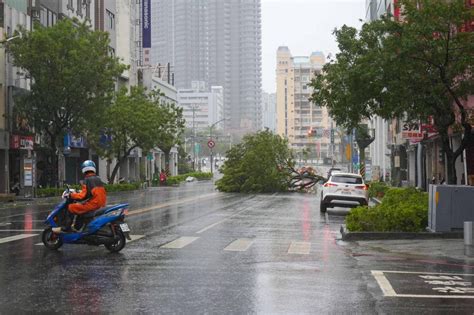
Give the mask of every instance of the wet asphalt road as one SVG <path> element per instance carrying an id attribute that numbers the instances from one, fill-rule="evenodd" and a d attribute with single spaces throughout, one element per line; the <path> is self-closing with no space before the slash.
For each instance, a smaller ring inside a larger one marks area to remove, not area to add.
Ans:
<path id="1" fill-rule="evenodd" d="M 373 274 L 373 270 L 469 274 L 474 273 L 472 261 L 431 260 L 420 256 L 392 255 L 379 249 L 337 240 L 339 228 L 348 210 L 329 210 L 327 214 L 320 214 L 318 196 L 300 194 L 249 195 L 225 194 L 216 192 L 211 182 L 186 183 L 178 188 L 159 188 L 110 196 L 109 203 L 129 202 L 131 206 L 127 221 L 135 238 L 118 254 L 111 254 L 103 247 L 93 247 L 85 245 L 65 245 L 58 251 L 51 251 L 38 244 L 44 218 L 52 206 L 45 204 L 0 208 L 0 314 L 7 314 L 27 312 L 86 313 L 243 314 L 253 313 L 272 314 L 365 314 L 388 313 L 406 314 L 417 313 L 474 313 L 474 299 L 401 297 L 384 296 L 381 285 Z M 397 294 L 409 289 L 412 295 L 434 291 L 418 275 L 386 273 L 376 277 L 387 279 Z"/>

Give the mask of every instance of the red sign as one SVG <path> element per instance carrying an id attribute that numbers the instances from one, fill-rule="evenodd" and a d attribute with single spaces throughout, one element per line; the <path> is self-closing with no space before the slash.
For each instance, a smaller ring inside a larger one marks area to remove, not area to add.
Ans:
<path id="1" fill-rule="evenodd" d="M 211 149 L 215 147 L 215 142 L 213 140 L 209 140 L 208 143 L 208 147 L 211 148 Z"/>
<path id="2" fill-rule="evenodd" d="M 10 147 L 12 149 L 32 150 L 33 150 L 34 138 L 33 136 L 27 136 L 13 135 L 11 136 Z"/>

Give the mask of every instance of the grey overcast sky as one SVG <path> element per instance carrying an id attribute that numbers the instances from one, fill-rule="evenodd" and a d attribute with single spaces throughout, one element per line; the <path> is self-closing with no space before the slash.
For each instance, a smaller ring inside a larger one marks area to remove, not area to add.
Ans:
<path id="1" fill-rule="evenodd" d="M 356 27 L 361 27 L 360 19 L 365 19 L 365 0 L 261 0 L 262 10 L 262 75 L 263 91 L 271 93 L 276 92 L 276 77 L 275 73 L 276 61 L 276 51 L 279 46 L 288 46 L 293 56 L 308 56 L 314 51 L 321 51 L 326 55 L 337 52 L 337 45 L 331 31 L 345 24 Z"/>

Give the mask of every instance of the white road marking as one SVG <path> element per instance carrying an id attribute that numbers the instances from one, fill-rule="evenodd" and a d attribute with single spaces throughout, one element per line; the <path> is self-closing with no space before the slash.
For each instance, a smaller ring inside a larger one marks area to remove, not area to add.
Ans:
<path id="1" fill-rule="evenodd" d="M 0 238 L 0 244 L 9 242 L 23 239 L 33 237 L 39 235 L 37 234 L 21 234 L 17 235 L 3 238 Z"/>
<path id="2" fill-rule="evenodd" d="M 199 237 L 181 237 L 160 247 L 161 248 L 175 249 L 179 249 L 184 247 L 199 239 Z"/>
<path id="3" fill-rule="evenodd" d="M 127 240 L 127 242 L 132 242 L 140 239 L 145 237 L 145 235 L 130 235 L 131 240 Z"/>
<path id="4" fill-rule="evenodd" d="M 388 273 L 408 274 L 414 274 L 425 275 L 423 274 L 430 275 L 440 275 L 459 276 L 469 276 L 474 277 L 474 274 L 466 274 L 454 273 L 450 273 L 430 272 L 421 272 L 401 271 L 390 271 L 382 270 L 378 270 L 376 271 L 372 271 L 373 274 L 373 272 Z"/>
<path id="5" fill-rule="evenodd" d="M 242 252 L 248 250 L 253 243 L 254 241 L 253 239 L 243 238 L 236 240 L 227 246 L 224 250 L 229 251 L 237 251 Z"/>
<path id="6" fill-rule="evenodd" d="M 147 235 L 131 235 L 130 234 L 131 240 L 126 239 L 128 243 L 138 240 L 146 236 Z M 41 242 L 34 245 L 38 246 L 43 246 L 43 243 Z"/>
<path id="7" fill-rule="evenodd" d="M 371 272 L 376 280 L 385 296 L 390 297 L 397 297 L 420 298 L 433 298 L 466 299 L 474 299 L 474 295 L 430 295 L 422 294 L 424 295 L 410 294 L 397 294 L 386 277 L 384 273 L 406 274 L 431 275 L 439 275 L 462 276 L 474 276 L 474 274 L 465 274 L 443 273 L 427 272 L 393 271 L 388 271 L 372 270 Z"/>
<path id="8" fill-rule="evenodd" d="M 307 255 L 310 253 L 311 247 L 311 243 L 309 242 L 297 242 L 295 241 L 291 243 L 288 250 L 288 254 L 298 254 Z"/>
<path id="9" fill-rule="evenodd" d="M 41 232 L 45 230 L 43 229 L 10 229 L 6 230 L 0 230 L 0 232 Z"/>
<path id="10" fill-rule="evenodd" d="M 179 200 L 175 200 L 161 204 L 144 208 L 134 209 L 136 210 L 130 210 L 128 216 L 131 216 L 140 214 L 172 206 L 184 204 L 190 202 L 197 202 L 198 200 L 205 199 L 212 197 L 217 195 L 219 193 L 210 193 L 204 195 L 196 196 L 188 198 L 184 198 Z"/>
<path id="11" fill-rule="evenodd" d="M 371 272 L 374 277 L 379 285 L 384 294 L 384 296 L 397 296 L 397 295 L 387 278 L 385 276 L 383 272 L 384 271 L 373 271 L 375 270 L 371 271 Z"/>
<path id="12" fill-rule="evenodd" d="M 250 210 L 249 208 L 246 208 L 222 220 L 208 226 L 196 232 L 196 234 L 200 234 L 222 223 L 238 215 L 243 212 Z"/>

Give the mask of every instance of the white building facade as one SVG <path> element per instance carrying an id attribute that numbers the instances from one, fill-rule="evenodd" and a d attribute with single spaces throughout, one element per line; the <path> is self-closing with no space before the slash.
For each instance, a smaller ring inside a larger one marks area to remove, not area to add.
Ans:
<path id="1" fill-rule="evenodd" d="M 215 123 L 219 122 L 215 128 L 219 128 L 223 126 L 224 110 L 224 91 L 222 86 L 213 86 L 209 89 L 206 89 L 204 82 L 193 82 L 191 89 L 182 89 L 178 90 L 178 105 L 183 108 L 183 114 L 186 121 L 186 127 L 195 130 L 202 130 L 208 128 Z"/>

